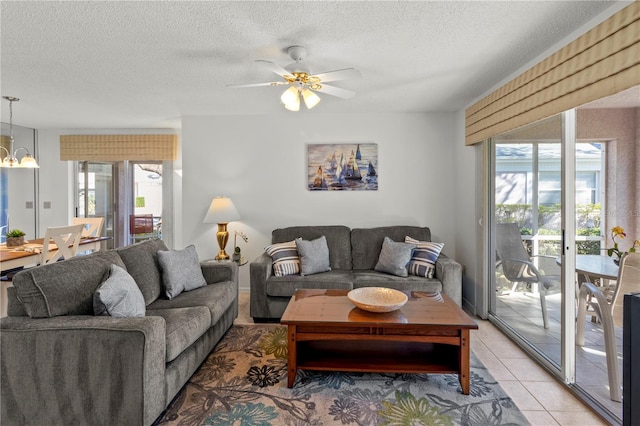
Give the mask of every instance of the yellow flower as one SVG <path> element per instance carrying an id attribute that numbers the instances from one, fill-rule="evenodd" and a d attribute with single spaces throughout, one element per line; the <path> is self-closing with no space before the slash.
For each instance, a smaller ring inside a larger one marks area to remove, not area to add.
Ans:
<path id="1" fill-rule="evenodd" d="M 614 237 L 618 237 L 618 236 L 623 239 L 626 237 L 626 233 L 625 233 L 623 228 L 618 226 L 616 226 L 612 228 L 612 233 Z"/>

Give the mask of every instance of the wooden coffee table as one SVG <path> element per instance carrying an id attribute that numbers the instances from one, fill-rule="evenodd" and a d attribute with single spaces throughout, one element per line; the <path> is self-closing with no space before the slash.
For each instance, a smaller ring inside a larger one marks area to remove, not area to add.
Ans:
<path id="1" fill-rule="evenodd" d="M 355 307 L 346 296 L 347 290 L 298 290 L 291 299 L 281 319 L 281 323 L 288 326 L 288 388 L 293 386 L 298 369 L 321 371 L 330 371 L 458 374 L 463 393 L 468 395 L 470 383 L 470 330 L 478 328 L 477 324 L 444 293 L 406 292 L 410 300 L 400 309 L 390 313 L 371 313 Z"/>

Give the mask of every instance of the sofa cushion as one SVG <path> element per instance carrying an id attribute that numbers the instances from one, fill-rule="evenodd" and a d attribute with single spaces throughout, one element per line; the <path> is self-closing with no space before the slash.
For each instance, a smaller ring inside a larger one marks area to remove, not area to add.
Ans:
<path id="1" fill-rule="evenodd" d="M 144 298 L 139 288 L 132 277 L 128 274 L 126 270 L 114 264 L 106 275 L 108 276 L 103 283 L 99 285 L 94 295 L 93 301 L 94 315 L 102 315 L 120 318 L 133 317 L 145 317 L 145 305 Z"/>
<path id="2" fill-rule="evenodd" d="M 155 300 L 161 295 L 162 289 L 161 271 L 157 259 L 157 252 L 160 250 L 168 250 L 163 241 L 158 239 L 153 239 L 117 249 L 117 252 L 126 266 L 128 273 L 133 277 L 140 289 L 144 297 L 146 306 Z"/>
<path id="3" fill-rule="evenodd" d="M 415 244 L 410 244 L 402 242 L 396 242 L 385 236 L 379 258 L 379 259 L 374 269 L 377 271 L 386 273 L 402 277 L 406 277 L 408 273 L 407 267 L 411 259 L 412 253 L 415 248 Z"/>
<path id="4" fill-rule="evenodd" d="M 207 285 L 201 269 L 196 250 L 194 245 L 191 245 L 182 250 L 173 250 L 165 251 L 161 250 L 157 252 L 158 259 L 162 272 L 162 280 L 165 294 L 168 299 L 172 299 L 176 296 L 184 291 L 190 291 L 203 286 Z"/>
<path id="5" fill-rule="evenodd" d="M 371 270 L 361 270 L 357 271 L 353 271 L 353 288 L 370 287 L 383 287 L 390 288 L 402 291 L 412 291 L 441 292 L 443 289 L 441 281 L 436 279 L 429 279 L 412 275 L 405 277 L 399 277 Z"/>
<path id="6" fill-rule="evenodd" d="M 209 310 L 211 319 L 210 326 L 214 326 L 231 305 L 236 302 L 237 296 L 237 290 L 234 284 L 230 282 L 220 282 L 204 286 L 188 292 L 183 292 L 172 300 L 162 299 L 158 299 L 151 304 L 147 306 L 147 315 L 151 315 L 154 310 L 159 309 L 163 309 L 178 308 L 196 306 L 205 306 Z"/>
<path id="7" fill-rule="evenodd" d="M 421 241 L 431 241 L 431 235 L 428 227 L 405 226 L 390 226 L 388 227 L 366 228 L 356 228 L 351 231 L 351 241 L 353 264 L 353 270 L 374 270 L 380 254 L 384 237 L 388 237 L 395 241 L 404 241 L 405 236 L 409 235 Z"/>
<path id="8" fill-rule="evenodd" d="M 296 226 L 287 228 L 275 229 L 272 233 L 272 243 L 277 243 L 289 241 L 299 238 L 310 241 L 325 236 L 329 250 L 330 266 L 333 269 L 351 269 L 352 265 L 350 234 L 350 229 L 345 226 Z"/>
<path id="9" fill-rule="evenodd" d="M 408 236 L 407 236 L 404 241 L 407 243 L 415 244 L 416 248 L 413 252 L 411 260 L 408 268 L 409 274 L 430 278 L 434 277 L 436 262 L 444 245 L 443 243 L 439 243 L 423 241 L 419 241 Z"/>
<path id="10" fill-rule="evenodd" d="M 310 275 L 318 273 L 330 271 L 329 251 L 325 235 L 319 238 L 311 241 L 304 240 L 298 237 L 295 241 L 300 259 L 300 275 Z"/>
<path id="11" fill-rule="evenodd" d="M 103 282 L 104 276 L 113 263 L 122 267 L 126 266 L 114 251 L 95 252 L 86 256 L 79 256 L 66 260 L 23 270 L 14 276 L 13 285 L 16 289 L 17 297 L 22 303 L 28 315 L 33 318 L 54 317 L 64 315 L 93 315 L 93 295 L 97 287 Z"/>
<path id="12" fill-rule="evenodd" d="M 203 306 L 194 306 L 190 307 L 151 310 L 147 312 L 147 316 L 159 316 L 165 319 L 166 345 L 166 363 L 171 362 L 181 354 L 184 350 L 190 346 L 210 328 L 211 318 L 209 310 Z"/>
<path id="13" fill-rule="evenodd" d="M 327 289 L 342 289 L 349 290 L 353 289 L 352 282 L 351 270 L 332 270 L 332 271 L 316 274 L 309 276 L 301 276 L 301 275 L 281 277 L 272 277 L 267 281 L 265 291 L 268 296 L 287 297 L 291 297 L 297 289 L 312 289 L 316 288 Z"/>

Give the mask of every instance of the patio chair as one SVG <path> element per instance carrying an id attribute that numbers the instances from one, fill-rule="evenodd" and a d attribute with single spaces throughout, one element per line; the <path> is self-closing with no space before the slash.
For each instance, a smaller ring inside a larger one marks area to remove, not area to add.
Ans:
<path id="1" fill-rule="evenodd" d="M 154 237 L 154 231 L 153 214 L 141 214 L 139 215 L 130 215 L 130 229 L 129 229 L 132 242 L 133 243 L 144 240 Z"/>
<path id="2" fill-rule="evenodd" d="M 610 392 L 610 399 L 618 402 L 622 400 L 621 388 L 622 384 L 619 366 L 615 332 L 615 326 L 623 328 L 623 294 L 640 292 L 640 253 L 628 253 L 621 258 L 618 274 L 617 284 L 612 292 L 607 288 L 601 288 L 590 282 L 582 283 L 579 290 L 576 337 L 576 344 L 584 347 L 585 335 L 585 327 L 587 307 L 590 307 L 600 320 L 603 328 L 605 343 L 605 349 Z"/>
<path id="3" fill-rule="evenodd" d="M 514 292 L 519 284 L 538 284 L 543 322 L 544 329 L 549 329 L 546 302 L 546 296 L 549 291 L 553 289 L 560 289 L 561 280 L 559 275 L 545 275 L 541 273 L 535 265 L 531 262 L 531 258 L 523 244 L 519 229 L 515 223 L 502 223 L 497 225 L 496 240 L 496 248 L 497 254 L 502 265 L 503 272 L 506 279 L 513 283 L 512 290 Z M 540 255 L 537 257 L 553 257 Z"/>

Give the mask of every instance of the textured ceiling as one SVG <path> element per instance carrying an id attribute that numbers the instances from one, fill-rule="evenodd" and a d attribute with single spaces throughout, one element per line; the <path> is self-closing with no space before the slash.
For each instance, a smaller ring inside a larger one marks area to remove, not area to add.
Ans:
<path id="1" fill-rule="evenodd" d="M 324 2 L 157 2 L 153 1 L 85 2 L 27 2 L 1 1 L 1 93 L 22 98 L 14 107 L 14 123 L 34 128 L 132 128 L 179 127 L 182 115 L 245 114 L 304 114 L 378 112 L 457 111 L 597 15 L 610 8 L 616 11 L 623 3 L 608 1 Z M 254 60 L 267 59 L 283 66 L 291 62 L 285 48 L 296 43 L 308 49 L 307 62 L 315 73 L 350 67 L 360 70 L 363 78 L 338 82 L 334 85 L 357 92 L 352 100 L 344 100 L 321 94 L 322 101 L 313 111 L 287 112 L 278 102 L 282 87 L 231 89 L 225 85 L 273 81 L 279 77 Z M 8 121 L 7 101 L 2 101 L 2 121 Z"/>

